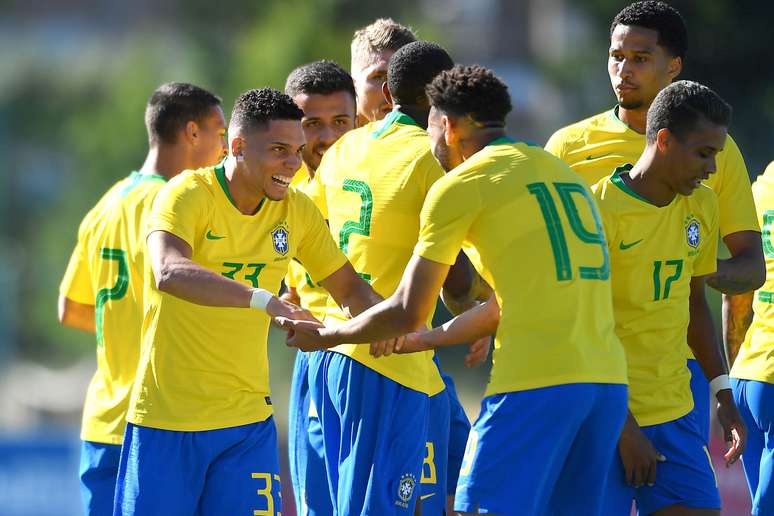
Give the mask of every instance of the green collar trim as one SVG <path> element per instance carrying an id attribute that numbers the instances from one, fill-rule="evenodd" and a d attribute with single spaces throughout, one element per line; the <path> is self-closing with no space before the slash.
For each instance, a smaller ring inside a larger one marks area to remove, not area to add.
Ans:
<path id="1" fill-rule="evenodd" d="M 146 181 L 155 180 L 159 180 L 165 182 L 168 180 L 163 176 L 155 174 L 142 174 L 137 171 L 132 171 L 128 177 L 129 183 L 121 192 L 120 197 L 123 198 L 131 191 L 141 183 Z"/>
<path id="2" fill-rule="evenodd" d="M 223 190 L 228 199 L 235 208 L 239 211 L 235 201 L 230 192 L 228 188 L 228 184 L 225 175 L 224 161 L 215 167 L 215 172 L 218 182 Z M 256 214 L 260 211 L 266 200 L 266 196 L 260 201 L 258 206 L 255 211 L 252 215 Z"/>
<path id="3" fill-rule="evenodd" d="M 630 171 L 634 166 L 630 164 L 626 164 L 616 168 L 611 177 L 611 182 L 614 184 L 625 193 L 635 198 L 652 206 L 656 206 L 652 202 L 648 200 L 632 190 L 624 181 L 620 176 L 622 173 Z"/>
<path id="4" fill-rule="evenodd" d="M 417 127 L 421 127 L 412 117 L 397 110 L 393 110 L 384 119 L 380 127 L 371 133 L 371 135 L 374 139 L 378 138 L 388 130 L 393 124 L 398 123 L 405 125 L 412 125 Z"/>
<path id="5" fill-rule="evenodd" d="M 514 139 L 510 137 L 506 136 L 502 136 L 495 139 L 488 143 L 487 146 L 513 144 L 517 143 L 518 142 Z"/>

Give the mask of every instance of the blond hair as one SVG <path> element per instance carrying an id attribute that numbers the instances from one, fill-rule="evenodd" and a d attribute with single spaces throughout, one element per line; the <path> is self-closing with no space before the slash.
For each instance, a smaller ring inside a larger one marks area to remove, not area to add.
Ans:
<path id="1" fill-rule="evenodd" d="M 416 35 L 412 28 L 400 24 L 389 18 L 379 18 L 369 25 L 357 30 L 354 34 L 351 46 L 351 60 L 354 68 L 355 63 L 363 64 L 369 62 L 378 54 L 386 50 L 395 51 L 407 44 L 416 41 Z"/>

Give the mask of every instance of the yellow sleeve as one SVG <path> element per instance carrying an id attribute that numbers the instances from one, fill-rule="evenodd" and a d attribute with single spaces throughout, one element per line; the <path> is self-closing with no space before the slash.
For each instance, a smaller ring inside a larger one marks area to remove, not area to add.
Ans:
<path id="1" fill-rule="evenodd" d="M 559 158 L 564 160 L 564 146 L 563 129 L 559 129 L 549 139 L 546 144 L 544 148 L 546 151 Z"/>
<path id="2" fill-rule="evenodd" d="M 719 206 L 715 195 L 713 193 L 703 205 L 707 211 L 708 215 L 708 230 L 695 261 L 693 265 L 693 276 L 701 276 L 713 273 L 717 270 L 717 255 L 719 235 L 718 233 L 719 219 Z"/>
<path id="3" fill-rule="evenodd" d="M 298 204 L 298 215 L 301 219 L 301 223 L 294 226 L 306 229 L 299 243 L 297 253 L 298 260 L 309 273 L 315 283 L 320 282 L 342 267 L 347 262 L 347 258 L 339 249 L 331 236 L 330 231 L 321 213 L 305 194 L 301 192 L 297 192 L 295 200 Z"/>
<path id="4" fill-rule="evenodd" d="M 422 168 L 424 172 L 424 183 L 425 187 L 424 192 L 425 196 L 426 196 L 433 184 L 439 179 L 444 176 L 444 171 L 440 164 L 431 153 L 427 153 L 423 159 Z"/>
<path id="5" fill-rule="evenodd" d="M 304 193 L 311 199 L 323 216 L 324 220 L 328 220 L 327 200 L 325 194 L 325 189 L 323 185 L 321 176 L 324 171 L 325 170 L 321 164 L 314 176 L 309 182 L 304 189 Z"/>
<path id="6" fill-rule="evenodd" d="M 190 176 L 177 176 L 164 185 L 155 198 L 147 226 L 147 234 L 159 230 L 168 232 L 182 239 L 193 249 L 196 241 L 196 235 L 200 235 L 203 229 L 196 226 L 205 222 L 208 208 L 211 203 L 204 188 L 200 185 Z"/>
<path id="7" fill-rule="evenodd" d="M 303 267 L 295 260 L 291 260 L 288 266 L 288 271 L 284 279 L 285 284 L 288 288 L 292 288 L 296 289 L 300 282 L 299 278 L 300 274 L 300 271 L 303 271 Z"/>
<path id="8" fill-rule="evenodd" d="M 88 253 L 85 243 L 79 235 L 79 239 L 75 247 L 71 256 L 60 286 L 60 294 L 75 302 L 90 305 L 95 305 L 95 294 L 92 285 L 88 260 Z"/>
<path id="9" fill-rule="evenodd" d="M 740 231 L 760 231 L 754 203 L 747 169 L 740 151 L 733 139 L 728 135 L 724 149 L 717 157 L 717 173 L 722 173 L 722 180 L 716 189 L 720 211 L 719 229 L 722 237 Z"/>
<path id="10" fill-rule="evenodd" d="M 434 184 L 427 196 L 420 215 L 420 231 L 419 238 L 413 253 L 429 260 L 449 265 L 453 265 L 471 226 L 479 214 L 481 203 L 480 194 L 475 183 L 464 183 L 455 176 L 446 176 Z"/>

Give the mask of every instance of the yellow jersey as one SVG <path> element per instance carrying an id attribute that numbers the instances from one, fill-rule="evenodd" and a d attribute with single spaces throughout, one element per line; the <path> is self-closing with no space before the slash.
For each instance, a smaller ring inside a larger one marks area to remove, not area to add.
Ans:
<path id="1" fill-rule="evenodd" d="M 132 172 L 130 176 L 112 186 L 86 216 L 80 225 L 77 242 L 60 287 L 60 294 L 76 302 L 94 306 L 97 361 L 97 369 L 88 387 L 82 419 L 81 440 L 108 444 L 122 444 L 126 422 L 126 415 L 140 351 L 140 333 L 143 316 L 143 295 L 144 229 L 154 198 L 166 181 L 163 176 Z"/>
<path id="2" fill-rule="evenodd" d="M 327 312 L 328 294 L 324 288 L 314 281 L 304 267 L 297 260 L 291 260 L 289 264 L 288 272 L 285 278 L 285 283 L 287 287 L 295 289 L 299 297 L 301 306 L 308 311 L 316 318 L 321 321 L 325 318 Z M 306 165 L 303 163 L 301 167 L 294 177 L 291 186 L 303 192 L 314 182 L 317 176 L 310 177 L 309 171 Z"/>
<path id="3" fill-rule="evenodd" d="M 502 137 L 492 142 L 434 184 L 422 209 L 420 237 L 414 252 L 419 256 L 435 262 L 452 265 L 461 247 L 476 249 L 470 254 L 473 265 L 494 290 L 501 309 L 501 317 L 496 335 L 492 369 L 486 395 L 525 390 L 570 383 L 627 383 L 624 350 L 614 332 L 614 326 L 608 250 L 595 202 L 586 184 L 563 163 L 540 148 Z"/>
<path id="4" fill-rule="evenodd" d="M 309 192 L 316 204 L 327 212 L 331 233 L 358 273 L 383 297 L 388 297 L 396 290 L 417 241 L 420 212 L 430 186 L 443 175 L 443 171 L 431 152 L 429 136 L 412 118 L 394 110 L 384 119 L 346 133 L 326 151 L 316 175 L 320 186 L 318 193 Z M 374 358 L 366 345 L 344 344 L 331 349 L 336 352 L 342 353 L 404 386 L 431 395 L 443 391 L 444 384 L 432 359 L 433 351 Z M 346 320 L 346 315 L 333 303 L 329 301 L 327 323 Z M 317 202 L 316 195 L 323 198 Z"/>
<path id="5" fill-rule="evenodd" d="M 619 176 L 632 168 L 627 164 L 592 187 L 600 208 L 610 255 L 616 330 L 626 352 L 629 382 L 629 409 L 642 427 L 679 419 L 693 409 L 693 399 L 690 387 L 690 374 L 685 358 L 689 317 L 690 278 L 715 272 L 717 263 L 718 223 L 718 204 L 716 194 L 703 185 L 690 196 L 678 196 L 666 207 L 657 207 L 630 189 Z"/>
<path id="6" fill-rule="evenodd" d="M 143 323 L 141 356 L 127 420 L 138 425 L 176 431 L 201 431 L 236 426 L 266 420 L 271 414 L 267 341 L 270 319 L 266 313 L 248 308 L 211 307 L 194 304 L 157 290 L 149 260 L 146 260 L 145 318 Z M 330 237 L 325 222 L 314 205 L 303 193 L 291 188 L 283 201 L 263 201 L 254 215 L 244 215 L 237 209 L 228 189 L 224 167 L 220 165 L 183 173 L 169 182 L 158 195 L 149 219 L 148 232 L 166 231 L 184 240 L 192 248 L 192 260 L 199 265 L 233 280 L 277 293 L 291 258 L 299 258 L 316 281 L 324 279 L 344 265 L 346 260 Z"/>
<path id="7" fill-rule="evenodd" d="M 569 164 L 571 168 L 592 185 L 610 175 L 610 171 L 622 165 L 636 163 L 646 146 L 646 135 L 636 132 L 618 118 L 617 107 L 558 130 L 547 142 L 545 149 Z M 753 201 L 747 169 L 738 147 L 732 138 L 728 135 L 724 148 L 716 157 L 717 172 L 703 183 L 716 193 L 720 209 L 719 230 L 722 237 L 740 231 L 760 231 Z"/>
<path id="8" fill-rule="evenodd" d="M 772 162 L 753 185 L 753 193 L 762 229 L 763 247 L 766 263 L 766 281 L 754 295 L 753 307 L 754 317 L 745 337 L 731 371 L 732 377 L 770 383 L 774 383 L 774 242 L 771 237 L 774 224 L 774 162 Z"/>

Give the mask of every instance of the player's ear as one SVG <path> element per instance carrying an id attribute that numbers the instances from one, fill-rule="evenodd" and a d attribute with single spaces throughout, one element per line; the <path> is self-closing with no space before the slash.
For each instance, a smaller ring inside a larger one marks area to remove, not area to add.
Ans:
<path id="1" fill-rule="evenodd" d="M 457 121 L 451 118 L 446 115 L 442 115 L 440 120 L 444 133 L 444 139 L 447 146 L 456 142 L 457 140 Z"/>
<path id="2" fill-rule="evenodd" d="M 667 128 L 662 128 L 657 131 L 656 137 L 656 143 L 657 147 L 660 152 L 664 152 L 671 142 L 674 136 Z"/>
<path id="3" fill-rule="evenodd" d="M 195 143 L 198 138 L 199 134 L 199 126 L 195 121 L 189 120 L 186 124 L 184 131 L 186 140 L 191 144 Z"/>
<path id="4" fill-rule="evenodd" d="M 682 65 L 683 65 L 681 57 L 673 57 L 669 63 L 667 72 L 673 82 L 680 74 L 682 70 Z"/>
<path id="5" fill-rule="evenodd" d="M 230 151 L 231 155 L 235 157 L 237 161 L 243 161 L 244 157 L 244 140 L 239 137 L 234 137 L 230 142 Z"/>
<path id="6" fill-rule="evenodd" d="M 388 86 L 387 82 L 382 83 L 382 88 L 383 96 L 391 106 L 393 104 L 393 100 L 390 92 Z"/>

